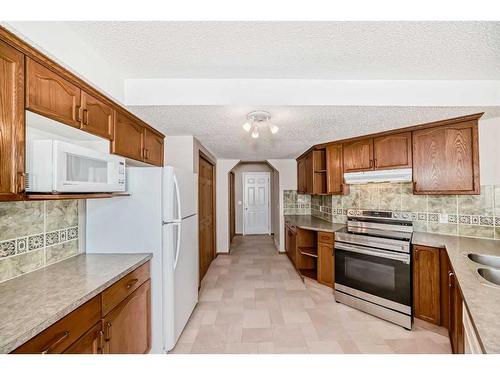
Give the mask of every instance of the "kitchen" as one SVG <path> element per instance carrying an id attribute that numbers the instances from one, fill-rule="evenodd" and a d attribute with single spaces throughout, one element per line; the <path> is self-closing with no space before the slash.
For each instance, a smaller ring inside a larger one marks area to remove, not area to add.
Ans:
<path id="1" fill-rule="evenodd" d="M 362 87 L 346 79 L 251 79 L 235 69 L 233 78 L 213 76 L 185 78 L 194 63 L 189 47 L 178 53 L 193 64 L 177 76 L 162 76 L 155 63 L 137 65 L 143 54 L 129 55 L 133 41 L 119 36 L 125 31 L 158 45 L 164 41 L 149 34 L 183 34 L 202 54 L 207 54 L 193 36 L 208 35 L 211 42 L 243 29 L 237 22 L 223 25 L 104 22 L 2 22 L 0 30 L 1 89 L 0 232 L 0 347 L 2 353 L 87 354 L 233 353 L 424 354 L 500 353 L 496 312 L 500 304 L 500 157 L 495 147 L 500 134 L 498 92 L 491 89 L 497 80 L 462 79 L 416 79 L 401 86 L 397 78 L 384 82 L 365 79 Z M 407 30 L 405 25 L 334 24 L 324 26 L 329 41 L 335 32 L 386 33 L 388 29 Z M 276 39 L 306 29 L 320 38 L 315 26 L 256 24 L 254 38 L 276 30 Z M 450 25 L 461 35 L 487 35 L 484 39 L 499 37 L 497 22 Z M 439 27 L 418 23 L 408 29 L 453 38 Z M 116 80 L 105 60 L 123 62 Z M 65 51 L 71 40 L 83 49 L 81 54 Z M 226 65 L 235 56 L 219 56 Z M 97 35 L 102 35 L 94 47 L 88 45 Z M 67 36 L 54 43 L 54 33 Z M 295 88 L 294 96 L 282 87 Z"/>

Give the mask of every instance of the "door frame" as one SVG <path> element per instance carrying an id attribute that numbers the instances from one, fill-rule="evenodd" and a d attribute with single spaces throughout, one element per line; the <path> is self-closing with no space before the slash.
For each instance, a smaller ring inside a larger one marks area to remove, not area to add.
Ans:
<path id="1" fill-rule="evenodd" d="M 217 233 L 216 226 L 216 163 L 211 160 L 203 151 L 199 150 L 198 157 L 198 175 L 199 173 L 199 168 L 200 160 L 202 159 L 213 167 L 212 177 L 213 181 L 212 211 L 213 233 L 213 259 L 215 259 L 217 255 L 216 245 L 217 241 L 216 237 Z M 200 271 L 201 264 L 201 239 L 200 232 L 201 228 L 200 223 L 201 219 L 200 218 L 200 179 L 198 176 L 198 231 L 199 261 L 198 267 Z M 200 286 L 202 277 L 199 271 L 199 288 Z"/>
<path id="2" fill-rule="evenodd" d="M 229 173 L 229 237 L 230 239 L 229 244 L 231 245 L 233 239 L 236 234 L 235 227 L 235 180 L 235 173 L 231 171 Z M 230 252 L 230 246 L 229 249 Z"/>
<path id="3" fill-rule="evenodd" d="M 243 200 L 243 228 L 243 236 L 247 235 L 246 226 L 245 204 L 246 204 L 246 175 L 267 175 L 268 179 L 267 180 L 268 204 L 268 209 L 267 207 L 268 215 L 268 230 L 267 234 L 271 236 L 271 185 L 270 180 L 271 176 L 271 172 L 243 172 L 242 174 Z"/>

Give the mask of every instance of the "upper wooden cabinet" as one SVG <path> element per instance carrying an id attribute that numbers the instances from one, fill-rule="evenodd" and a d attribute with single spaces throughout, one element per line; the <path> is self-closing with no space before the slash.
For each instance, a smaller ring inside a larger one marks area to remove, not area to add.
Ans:
<path id="1" fill-rule="evenodd" d="M 345 173 L 350 172 L 356 172 L 363 171 L 372 170 L 374 165 L 373 160 L 373 138 L 367 138 L 345 143 L 343 145 L 343 165 Z"/>
<path id="2" fill-rule="evenodd" d="M 116 111 L 113 139 L 111 146 L 113 153 L 133 159 L 143 161 L 144 159 L 144 138 L 145 128 L 123 112 Z"/>
<path id="3" fill-rule="evenodd" d="M 313 150 L 297 160 L 297 175 L 298 191 L 299 193 L 314 194 L 327 194 L 327 175 L 326 152 L 326 148 Z"/>
<path id="4" fill-rule="evenodd" d="M 297 169 L 298 173 L 297 177 L 298 185 L 298 192 L 301 193 L 306 193 L 307 189 L 306 174 L 306 166 L 305 157 L 300 159 L 297 162 Z"/>
<path id="5" fill-rule="evenodd" d="M 110 140 L 112 139 L 112 134 L 114 118 L 114 111 L 112 107 L 91 95 L 83 91 L 82 90 L 81 101 L 82 108 L 81 125 L 82 130 Z"/>
<path id="6" fill-rule="evenodd" d="M 25 151 L 24 108 L 24 55 L 0 40 L 0 201 L 21 199 L 24 188 Z"/>
<path id="7" fill-rule="evenodd" d="M 344 190 L 343 165 L 342 148 L 342 144 L 336 145 L 331 145 L 326 148 L 326 156 L 327 178 L 327 194 L 343 194 Z"/>
<path id="8" fill-rule="evenodd" d="M 163 166 L 164 152 L 164 141 L 163 137 L 152 131 L 146 128 L 145 133 L 145 142 L 144 157 L 145 161 L 151 164 L 159 166 Z"/>
<path id="9" fill-rule="evenodd" d="M 80 128 L 81 92 L 80 88 L 76 86 L 44 66 L 36 62 L 29 58 L 26 58 L 26 108 L 41 115 L 49 117 L 53 119 L 75 127 Z"/>
<path id="10" fill-rule="evenodd" d="M 375 137 L 373 141 L 374 153 L 374 169 L 387 169 L 408 168 L 412 168 L 412 149 L 411 132 L 404 132 L 377 137 Z"/>
<path id="11" fill-rule="evenodd" d="M 479 194 L 480 190 L 479 173 L 479 160 L 477 120 L 469 121 L 414 131 L 413 136 L 413 177 L 415 194 Z"/>

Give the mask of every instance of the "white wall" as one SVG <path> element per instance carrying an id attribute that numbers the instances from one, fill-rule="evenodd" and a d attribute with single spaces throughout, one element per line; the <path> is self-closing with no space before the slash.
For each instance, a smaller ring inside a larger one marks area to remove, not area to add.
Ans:
<path id="1" fill-rule="evenodd" d="M 480 177 L 481 185 L 493 185 L 500 184 L 500 118 L 491 118 L 493 119 L 480 120 L 479 125 L 479 141 L 480 163 Z"/>
<path id="2" fill-rule="evenodd" d="M 229 241 L 229 176 L 228 174 L 239 161 L 238 159 L 218 159 L 216 165 L 216 221 L 217 245 L 216 249 L 218 253 L 228 253 L 230 244 Z"/>
<path id="3" fill-rule="evenodd" d="M 64 67 L 117 101 L 124 104 L 124 77 L 119 72 L 119 67 L 110 64 L 95 52 L 96 51 L 67 26 L 60 22 L 24 22 L 5 22 L 1 24 L 15 34 L 59 63 Z"/>
<path id="4" fill-rule="evenodd" d="M 188 170 L 193 171 L 194 161 L 194 155 L 193 151 L 194 143 L 194 136 L 165 136 L 164 150 L 165 162 L 166 165 Z"/>
<path id="5" fill-rule="evenodd" d="M 277 170 L 279 174 L 279 201 L 277 202 L 279 205 L 279 251 L 284 251 L 284 221 L 283 198 L 284 190 L 297 190 L 297 164 L 295 159 L 270 159 L 266 161 L 273 166 Z"/>

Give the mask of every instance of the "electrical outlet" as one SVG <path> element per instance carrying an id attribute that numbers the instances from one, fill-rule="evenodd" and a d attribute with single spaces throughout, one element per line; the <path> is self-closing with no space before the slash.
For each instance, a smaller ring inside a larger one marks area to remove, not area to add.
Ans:
<path id="1" fill-rule="evenodd" d="M 439 214 L 439 223 L 448 223 L 448 214 Z"/>

